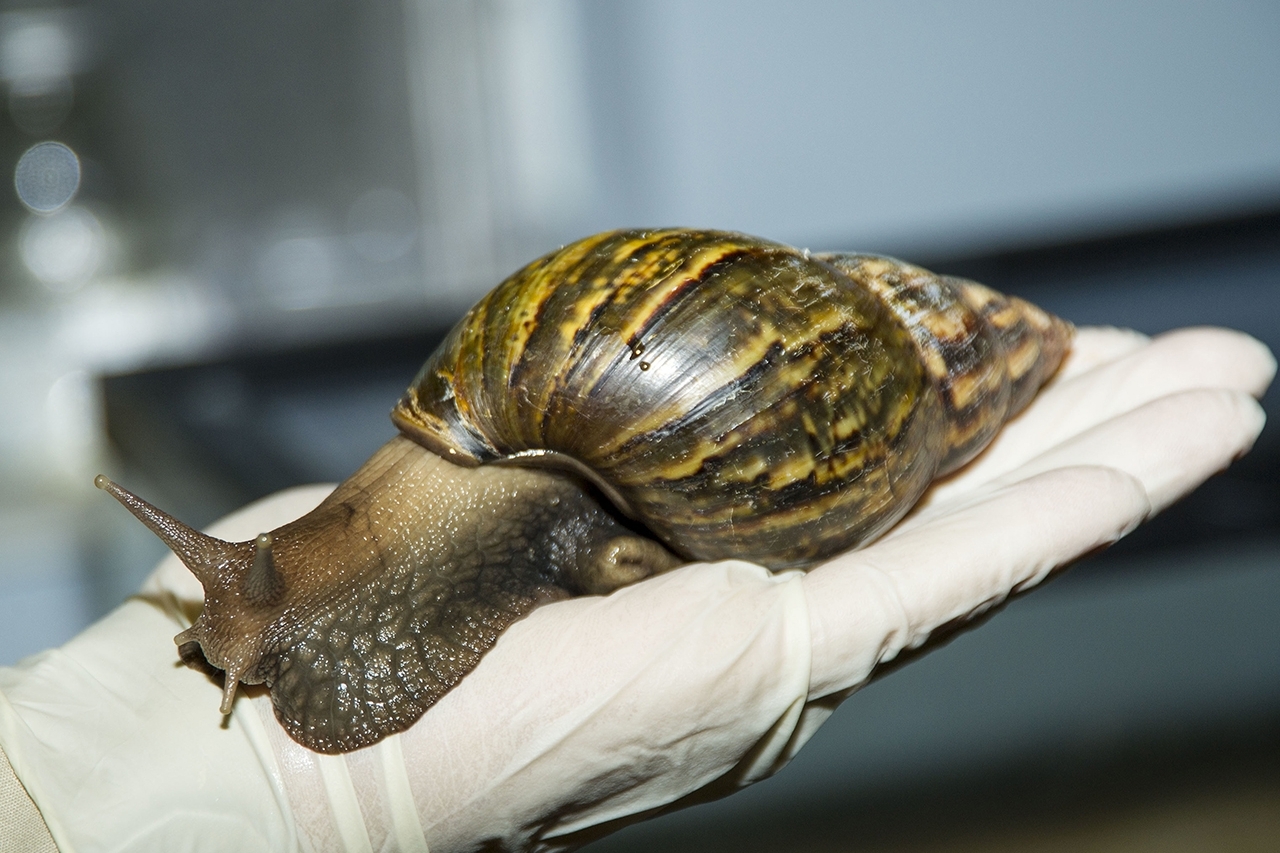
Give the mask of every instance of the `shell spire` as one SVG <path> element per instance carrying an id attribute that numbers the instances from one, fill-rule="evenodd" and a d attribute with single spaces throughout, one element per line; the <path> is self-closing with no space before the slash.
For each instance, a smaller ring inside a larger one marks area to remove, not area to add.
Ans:
<path id="1" fill-rule="evenodd" d="M 226 580 L 229 566 L 244 560 L 244 551 L 247 543 L 232 543 L 205 534 L 187 525 L 116 484 L 104 475 L 98 474 L 94 481 L 95 486 L 111 495 L 163 541 L 206 588 Z"/>
<path id="2" fill-rule="evenodd" d="M 910 332 L 920 352 L 921 363 L 940 396 L 946 427 L 944 456 L 939 460 L 935 476 L 943 476 L 969 461 L 987 445 L 1006 421 L 1024 408 L 1042 385 L 1055 373 L 1070 346 L 1074 327 L 1032 304 L 965 279 L 937 275 L 925 269 L 890 258 L 863 254 L 823 253 L 812 257 L 835 268 L 879 299 Z"/>

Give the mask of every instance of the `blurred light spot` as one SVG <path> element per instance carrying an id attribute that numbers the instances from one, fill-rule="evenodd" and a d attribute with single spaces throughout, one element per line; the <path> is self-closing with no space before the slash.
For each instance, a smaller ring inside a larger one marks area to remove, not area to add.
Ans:
<path id="1" fill-rule="evenodd" d="M 73 370 L 59 377 L 50 387 L 46 400 L 46 432 L 49 455 L 61 472 L 71 478 L 86 477 L 100 458 L 103 431 L 98 385 L 92 376 L 84 370 Z"/>
<path id="2" fill-rule="evenodd" d="M 10 85 L 11 91 L 22 97 L 42 94 L 63 84 L 78 64 L 78 50 L 73 38 L 62 20 L 51 14 L 10 13 L 0 17 L 0 73 Z"/>
<path id="3" fill-rule="evenodd" d="M 586 76 L 582 46 L 588 43 L 581 26 L 579 5 L 568 0 L 499 0 L 494 4 L 497 47 L 494 59 L 498 90 L 498 104 L 505 126 L 504 150 L 514 211 L 522 223 L 555 228 L 579 218 L 590 204 L 593 178 Z"/>
<path id="4" fill-rule="evenodd" d="M 14 171 L 14 185 L 20 200 L 33 212 L 40 214 L 53 213 L 68 204 L 74 197 L 79 187 L 81 173 L 79 160 L 73 151 L 61 143 L 49 141 L 39 143 L 27 150 L 20 158 Z"/>
<path id="5" fill-rule="evenodd" d="M 330 301 L 336 275 L 335 262 L 331 248 L 324 239 L 317 237 L 290 237 L 279 240 L 270 246 L 260 259 L 258 272 L 272 299 L 284 308 L 298 310 L 321 306 Z"/>
<path id="6" fill-rule="evenodd" d="M 105 233 L 98 219 L 90 211 L 73 206 L 52 216 L 32 218 L 27 221 L 20 236 L 20 252 L 23 262 L 38 279 L 53 291 L 68 292 L 76 289 L 97 272 L 105 256 Z"/>
<path id="7" fill-rule="evenodd" d="M 163 359 L 190 358 L 211 342 L 229 334 L 234 318 L 232 308 L 210 288 L 195 280 L 164 277 L 149 280 L 133 276 L 119 280 L 97 276 L 92 284 L 59 306 L 57 325 L 47 339 L 53 351 L 95 372 L 128 372 Z"/>
<path id="8" fill-rule="evenodd" d="M 405 194 L 394 189 L 380 188 L 365 192 L 350 207 L 347 217 L 348 234 L 352 246 L 362 257 L 375 262 L 389 262 L 401 258 L 413 247 L 417 232 L 417 220 L 415 206 Z"/>
<path id="9" fill-rule="evenodd" d="M 62 124 L 69 114 L 73 103 L 72 75 L 83 63 L 82 51 L 72 29 L 76 18 L 65 10 L 50 10 L 43 12 L 13 12 L 0 14 L 0 75 L 8 84 L 9 111 L 14 123 L 24 132 L 34 135 L 49 133 Z"/>

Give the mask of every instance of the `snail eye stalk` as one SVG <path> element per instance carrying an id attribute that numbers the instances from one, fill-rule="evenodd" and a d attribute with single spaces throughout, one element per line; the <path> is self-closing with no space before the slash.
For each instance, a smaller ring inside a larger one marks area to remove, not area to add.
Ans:
<path id="1" fill-rule="evenodd" d="M 200 532 L 154 506 L 110 480 L 100 473 L 94 480 L 95 486 L 111 495 L 163 541 L 206 588 L 226 577 L 227 569 L 241 558 L 244 544 L 225 541 Z"/>
<path id="2" fill-rule="evenodd" d="M 253 542 L 254 550 L 253 562 L 245 578 L 244 591 L 249 601 L 256 605 L 272 605 L 279 604 L 283 597 L 285 590 L 284 580 L 276 565 L 275 557 L 273 552 L 274 538 L 271 533 L 260 533 Z"/>

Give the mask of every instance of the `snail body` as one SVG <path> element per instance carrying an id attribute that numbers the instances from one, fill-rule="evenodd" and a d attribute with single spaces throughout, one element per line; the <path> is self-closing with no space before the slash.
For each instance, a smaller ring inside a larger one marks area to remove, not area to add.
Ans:
<path id="1" fill-rule="evenodd" d="M 354 750 L 407 727 L 477 663 L 505 627 L 543 601 L 607 591 L 692 560 L 740 557 L 777 569 L 799 567 L 869 541 L 903 516 L 933 480 L 974 456 L 1056 369 L 1070 341 L 1070 326 L 1032 306 L 977 285 L 875 255 L 817 255 L 734 233 L 673 230 L 608 232 L 570 244 L 513 274 L 473 308 L 426 363 L 392 413 L 398 435 L 310 514 L 248 543 L 229 543 L 195 532 L 104 478 L 99 482 L 167 542 L 205 586 L 205 612 L 176 638 L 184 660 L 225 670 L 224 714 L 239 682 L 269 684 L 277 716 L 295 740 L 323 752 Z"/>

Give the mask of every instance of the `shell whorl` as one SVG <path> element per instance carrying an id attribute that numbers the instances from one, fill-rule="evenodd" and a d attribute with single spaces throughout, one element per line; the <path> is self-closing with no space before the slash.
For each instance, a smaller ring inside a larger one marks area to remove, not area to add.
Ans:
<path id="1" fill-rule="evenodd" d="M 453 462 L 474 464 L 539 453 L 590 476 L 678 552 L 700 560 L 744 556 L 774 568 L 805 564 L 872 538 L 905 514 L 934 477 L 970 458 L 1055 369 L 1069 338 L 1069 327 L 1029 306 L 970 283 L 947 279 L 889 259 L 860 255 L 811 255 L 783 245 L 732 233 L 673 229 L 609 232 L 579 241 L 537 260 L 507 279 L 471 310 L 422 369 L 392 414 L 402 432 Z"/>
<path id="2" fill-rule="evenodd" d="M 948 422 L 946 454 L 938 465 L 937 476 L 955 470 L 981 451 L 1008 418 L 1022 410 L 1061 363 L 1072 338 L 1072 326 L 1024 300 L 1010 297 L 972 281 L 936 274 L 917 266 L 882 256 L 832 253 L 814 256 L 832 265 L 881 299 L 911 332 L 921 353 L 925 370 L 940 393 Z"/>

